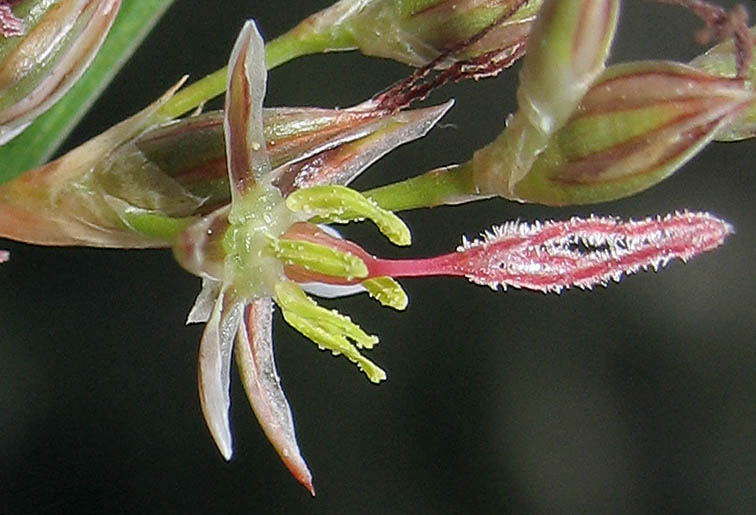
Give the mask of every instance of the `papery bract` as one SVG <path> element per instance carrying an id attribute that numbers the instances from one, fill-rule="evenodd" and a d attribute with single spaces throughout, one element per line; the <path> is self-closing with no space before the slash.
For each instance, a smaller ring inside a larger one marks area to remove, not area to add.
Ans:
<path id="1" fill-rule="evenodd" d="M 146 248 L 167 246 L 165 241 L 134 229 L 144 215 L 150 214 L 100 191 L 91 183 L 93 171 L 117 148 L 149 127 L 156 111 L 182 85 L 183 79 L 151 105 L 54 161 L 21 175 L 12 181 L 0 185 L 0 236 L 30 243 L 45 245 L 86 245 L 96 247 Z"/>

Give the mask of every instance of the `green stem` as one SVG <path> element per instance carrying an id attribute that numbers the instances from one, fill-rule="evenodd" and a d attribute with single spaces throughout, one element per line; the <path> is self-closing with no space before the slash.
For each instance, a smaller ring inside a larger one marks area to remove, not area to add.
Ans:
<path id="1" fill-rule="evenodd" d="M 458 166 L 447 168 L 440 168 L 406 180 L 363 192 L 363 194 L 377 202 L 380 207 L 392 211 L 399 211 L 431 207 L 468 201 L 479 195 L 473 179 L 473 169 L 471 161 Z"/>
<path id="2" fill-rule="evenodd" d="M 307 24 L 303 24 L 268 42 L 265 47 L 266 68 L 270 70 L 293 59 L 307 55 L 324 52 L 339 45 L 343 49 L 343 42 L 339 42 L 333 35 L 324 35 L 309 31 Z M 227 79 L 227 67 L 223 67 L 177 92 L 161 109 L 158 114 L 160 121 L 165 121 L 182 115 L 225 92 Z"/>
<path id="3" fill-rule="evenodd" d="M 178 117 L 195 108 L 201 105 L 205 102 L 219 95 L 225 91 L 226 83 L 227 67 L 223 67 L 186 87 L 177 92 L 168 102 L 166 102 L 156 114 L 157 122 L 163 122 Z"/>

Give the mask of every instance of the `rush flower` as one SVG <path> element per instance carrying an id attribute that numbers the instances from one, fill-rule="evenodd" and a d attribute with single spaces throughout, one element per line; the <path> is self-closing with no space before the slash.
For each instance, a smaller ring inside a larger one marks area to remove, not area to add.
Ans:
<path id="1" fill-rule="evenodd" d="M 203 278 L 203 286 L 187 322 L 206 322 L 199 353 L 199 392 L 202 410 L 211 434 L 222 455 L 229 460 L 233 451 L 229 417 L 230 399 L 229 389 L 232 353 L 238 365 L 247 396 L 262 427 L 293 476 L 313 493 L 312 478 L 297 443 L 290 407 L 282 389 L 275 365 L 271 329 L 273 304 L 278 305 L 285 321 L 323 349 L 348 358 L 375 384 L 386 379 L 386 373 L 363 354 L 379 342 L 345 315 L 320 307 L 305 291 L 328 296 L 366 292 L 385 306 L 401 310 L 407 307 L 407 297 L 396 278 L 432 276 L 460 276 L 495 289 L 513 287 L 553 293 L 569 287 L 592 288 L 643 268 L 663 266 L 675 257 L 684 260 L 719 246 L 731 231 L 730 225 L 706 213 L 681 213 L 638 221 L 623 222 L 603 217 L 531 224 L 511 222 L 495 228 L 473 241 L 464 240 L 455 252 L 433 258 L 396 260 L 380 259 L 311 220 L 338 223 L 369 219 L 396 245 L 410 244 L 409 230 L 400 219 L 361 194 L 342 185 L 344 174 L 334 181 L 283 190 L 276 183 L 266 143 L 262 112 L 266 76 L 262 41 L 252 21 L 245 24 L 230 59 L 224 122 L 225 145 L 232 204 L 211 212 L 183 231 L 173 249 L 177 259 L 188 271 Z"/>
<path id="2" fill-rule="evenodd" d="M 147 108 L 57 160 L 0 186 L 0 235 L 38 244 L 114 247 L 172 247 L 179 264 L 203 281 L 187 323 L 206 323 L 199 348 L 199 399 L 210 434 L 224 459 L 234 452 L 229 418 L 231 362 L 238 364 L 246 395 L 264 431 L 294 477 L 313 493 L 312 476 L 298 446 L 292 415 L 276 369 L 271 330 L 274 304 L 286 322 L 322 349 L 348 358 L 375 384 L 387 379 L 386 372 L 365 355 L 380 341 L 345 315 L 320 306 L 311 295 L 327 297 L 366 293 L 385 307 L 403 311 L 409 304 L 399 279 L 435 276 L 461 277 L 493 289 L 521 288 L 547 293 L 605 285 L 642 269 L 658 269 L 674 259 L 685 260 L 720 246 L 733 228 L 709 213 L 685 211 L 633 221 L 598 216 L 541 222 L 509 221 L 459 245 L 453 252 L 429 258 L 383 259 L 342 237 L 329 225 L 369 220 L 396 246 L 410 246 L 411 232 L 394 211 L 496 196 L 551 205 L 596 202 L 632 194 L 663 179 L 719 134 L 739 114 L 753 109 L 754 94 L 738 65 L 738 78 L 722 77 L 684 64 L 645 62 L 604 67 L 617 24 L 619 0 L 468 1 L 425 0 L 342 0 L 273 42 L 268 53 L 253 22 L 247 22 L 236 41 L 225 76 L 225 110 L 165 121 L 191 103 L 185 99 L 166 110 L 181 82 Z M 31 17 L 25 10 L 35 1 L 0 2 L 0 141 L 11 137 L 58 96 L 94 53 L 120 5 L 120 1 L 63 0 Z M 397 146 L 428 133 L 452 103 L 404 112 L 404 107 L 442 81 L 496 71 L 523 55 L 527 39 L 530 49 L 520 76 L 519 107 L 499 137 L 462 166 L 446 168 L 362 194 L 346 186 L 369 165 Z M 353 47 L 423 67 L 406 82 L 350 109 L 264 108 L 266 65 L 276 64 L 274 55 L 301 35 L 311 51 Z M 23 54 L 61 38 L 70 43 L 25 68 Z M 438 67 L 451 72 L 423 87 L 421 80 Z M 0 250 L 0 263 L 8 261 L 9 253 Z M 743 121 L 737 133 L 753 130 Z"/>
<path id="3" fill-rule="evenodd" d="M 231 205 L 213 212 L 185 230 L 175 247 L 176 257 L 183 266 L 204 279 L 203 289 L 189 317 L 189 322 L 206 321 L 207 325 L 200 344 L 199 383 L 201 405 L 210 431 L 221 453 L 228 459 L 232 452 L 230 428 L 228 418 L 231 353 L 236 339 L 236 355 L 250 402 L 263 428 L 285 463 L 299 481 L 313 492 L 311 477 L 297 446 L 289 407 L 281 389 L 274 366 L 270 331 L 271 301 L 275 300 L 289 323 L 319 344 L 356 362 L 374 382 L 382 380 L 386 375 L 358 352 L 349 340 L 368 348 L 378 342 L 346 318 L 316 305 L 284 273 L 284 263 L 292 262 L 349 280 L 366 273 L 356 257 L 326 247 L 298 242 L 294 249 L 281 237 L 288 228 L 311 217 L 315 210 L 347 219 L 371 218 L 394 242 L 409 244 L 409 230 L 394 215 L 381 209 L 352 190 L 331 186 L 312 187 L 307 201 L 312 207 L 287 202 L 275 184 L 263 129 L 262 108 L 266 79 L 262 41 L 253 23 L 248 22 L 240 34 L 230 59 L 224 123 L 227 166 L 232 197 Z"/>

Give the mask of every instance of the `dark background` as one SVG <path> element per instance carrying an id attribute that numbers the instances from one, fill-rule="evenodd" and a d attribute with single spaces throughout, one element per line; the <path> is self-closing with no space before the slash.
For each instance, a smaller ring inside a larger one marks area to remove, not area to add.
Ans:
<path id="1" fill-rule="evenodd" d="M 608 205 L 555 209 L 496 201 L 406 213 L 416 245 L 399 255 L 429 255 L 453 250 L 463 233 L 471 237 L 495 223 L 517 218 L 529 220 L 595 213 L 639 217 L 681 209 L 708 210 L 730 221 L 737 231 L 722 248 L 685 265 L 675 262 L 660 274 L 644 273 L 593 292 L 569 291 L 560 296 L 517 291 L 498 294 L 454 278 L 405 281 L 411 300 L 406 314 L 392 312 L 361 296 L 332 303 L 382 340 L 369 356 L 388 371 L 389 381 L 376 387 L 344 359 L 321 352 L 276 317 L 275 338 L 279 370 L 293 410 L 302 451 L 312 470 L 318 495 L 314 499 L 290 477 L 259 428 L 234 375 L 232 419 L 236 456 L 227 464 L 217 452 L 202 419 L 196 392 L 196 355 L 202 327 L 183 325 L 200 283 L 178 268 L 168 251 L 119 251 L 39 248 L 3 241 L 13 256 L 0 272 L 0 513 L 357 513 L 646 512 L 756 513 L 756 282 L 752 268 L 756 252 L 753 157 L 756 147 L 751 143 L 712 145 L 676 175 L 648 192 Z M 178 0 L 69 141 L 68 149 L 149 103 L 186 72 L 199 77 L 223 65 L 243 19 L 255 16 L 266 38 L 274 37 L 328 2 Z M 448 87 L 433 95 L 431 103 L 455 97 L 458 105 L 425 140 L 406 146 L 376 164 L 355 186 L 364 189 L 445 164 L 463 161 L 501 130 L 505 114 L 515 109 L 516 68 L 494 80 Z M 310 57 L 271 72 L 267 105 L 349 106 L 404 76 L 408 69 L 394 63 L 351 54 Z M 626 2 L 613 62 L 652 56 L 688 60 L 701 50 L 691 36 L 700 23 L 680 9 L 635 0 Z M 356 226 L 347 232 L 374 252 L 397 254 L 369 227 Z"/>

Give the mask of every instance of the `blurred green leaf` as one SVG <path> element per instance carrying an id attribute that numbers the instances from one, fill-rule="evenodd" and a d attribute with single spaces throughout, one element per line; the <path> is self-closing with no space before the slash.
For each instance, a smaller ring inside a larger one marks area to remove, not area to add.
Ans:
<path id="1" fill-rule="evenodd" d="M 140 0 L 123 2 L 120 12 L 109 35 L 91 66 L 79 81 L 60 102 L 39 118 L 21 135 L 0 148 L 0 183 L 11 180 L 23 172 L 39 165 L 48 159 L 64 140 L 142 41 L 174 0 Z"/>

